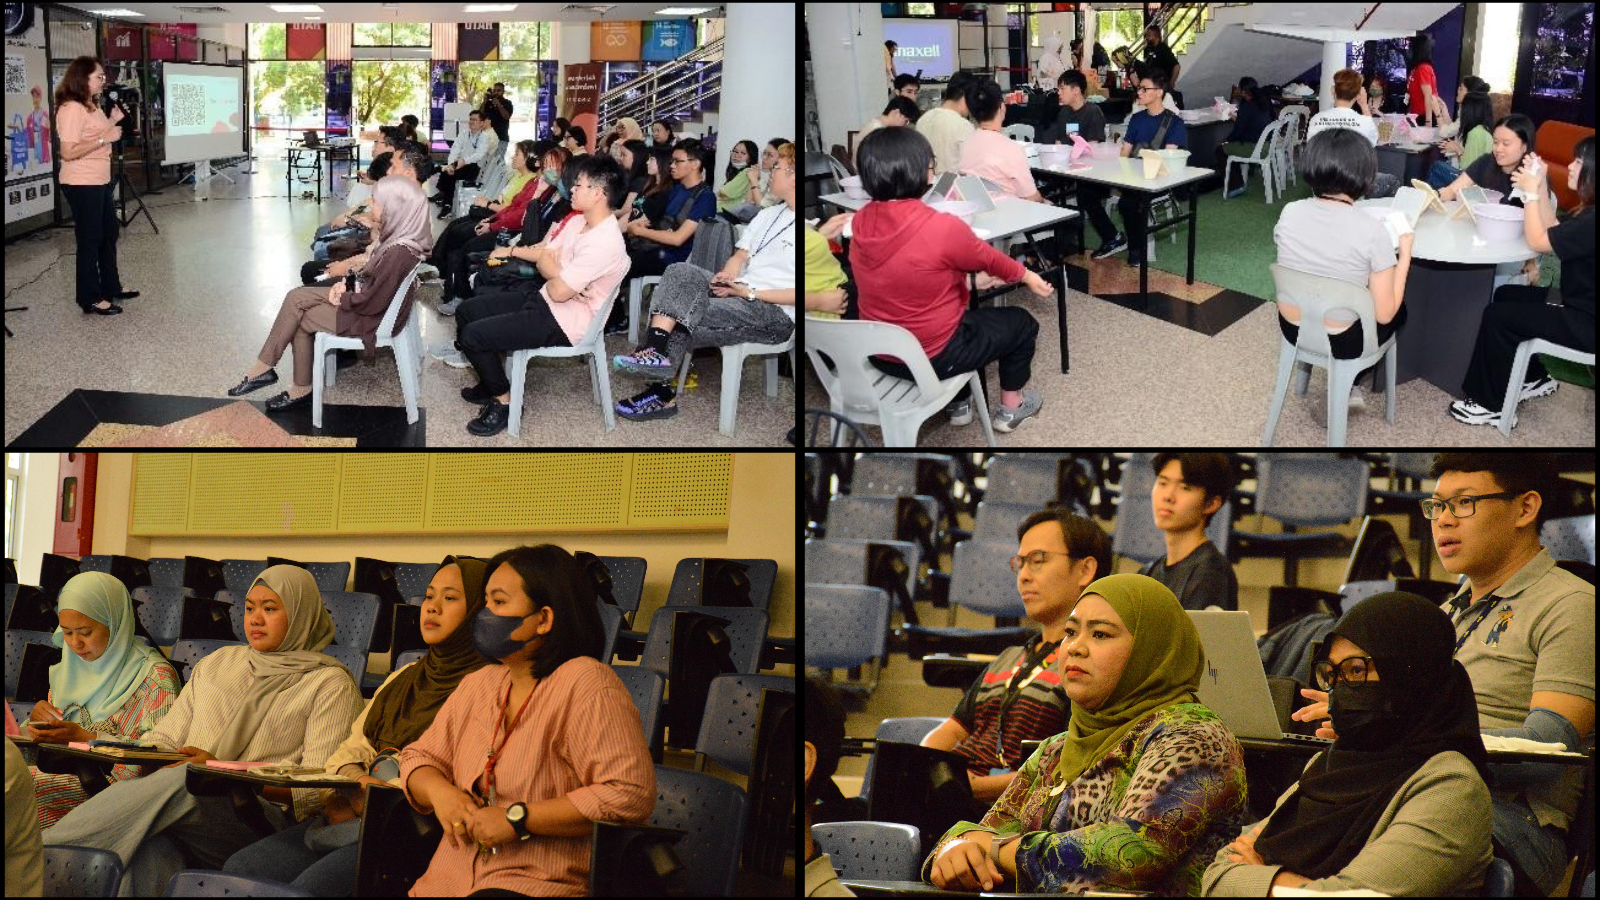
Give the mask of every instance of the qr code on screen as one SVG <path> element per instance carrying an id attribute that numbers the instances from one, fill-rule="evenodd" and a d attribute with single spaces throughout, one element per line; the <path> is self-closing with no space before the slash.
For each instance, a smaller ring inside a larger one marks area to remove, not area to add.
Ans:
<path id="1" fill-rule="evenodd" d="M 200 126 L 204 124 L 205 110 L 203 87 L 187 84 L 179 84 L 171 86 L 171 107 L 168 112 L 169 126 Z"/>
<path id="2" fill-rule="evenodd" d="M 5 93 L 10 94 L 26 94 L 30 90 L 26 82 L 27 71 L 20 57 L 7 56 L 5 68 Z"/>

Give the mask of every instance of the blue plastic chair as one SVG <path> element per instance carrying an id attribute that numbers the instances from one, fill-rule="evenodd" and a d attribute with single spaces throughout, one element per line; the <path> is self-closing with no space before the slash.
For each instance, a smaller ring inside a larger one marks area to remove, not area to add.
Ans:
<path id="1" fill-rule="evenodd" d="M 72 845 L 45 845 L 43 855 L 44 870 L 43 895 L 47 897 L 113 897 L 118 895 L 123 869 L 120 857 L 108 850 Z"/>
<path id="2" fill-rule="evenodd" d="M 347 647 L 358 648 L 364 652 L 370 648 L 378 617 L 380 601 L 376 594 L 326 590 L 321 592 L 321 597 L 333 620 L 336 632 L 335 643 Z"/>
<path id="3" fill-rule="evenodd" d="M 1512 868 L 1506 860 L 1499 858 L 1493 858 L 1485 874 L 1482 896 L 1502 898 L 1515 896 L 1514 889 L 1514 876 Z"/>
<path id="4" fill-rule="evenodd" d="M 841 878 L 894 881 L 919 881 L 922 861 L 920 831 L 916 826 L 897 823 L 857 821 L 814 824 L 811 831 L 813 840 L 819 852 L 828 854 L 835 870 Z"/>
<path id="5" fill-rule="evenodd" d="M 707 614 L 729 621 L 726 631 L 733 645 L 730 654 L 738 671 L 753 674 L 759 670 L 762 645 L 766 637 L 768 618 L 766 610 L 753 608 L 731 608 L 713 607 L 700 609 Z M 683 607 L 662 607 L 653 615 L 639 663 L 668 677 L 671 648 L 673 618 L 679 611 L 691 611 Z"/>
<path id="6" fill-rule="evenodd" d="M 1120 498 L 1112 541 L 1112 555 L 1135 560 L 1142 565 L 1166 554 L 1165 536 L 1155 524 L 1150 503 L 1150 494 L 1155 482 L 1152 466 L 1153 453 L 1134 453 L 1122 468 Z M 1206 528 L 1207 538 L 1226 555 L 1232 528 L 1232 503 L 1225 498 L 1221 508 L 1213 516 Z"/>
<path id="7" fill-rule="evenodd" d="M 230 613 L 234 632 L 239 641 L 246 642 L 246 637 L 243 626 L 245 595 L 226 590 L 217 591 L 214 599 L 231 604 Z"/>
<path id="8" fill-rule="evenodd" d="M 670 586 L 666 606 L 700 606 L 703 558 L 686 558 L 679 561 Z M 745 564 L 750 582 L 749 596 L 753 607 L 767 610 L 778 565 L 774 559 L 737 559 L 733 561 Z"/>
<path id="9" fill-rule="evenodd" d="M 1346 583 L 1340 587 L 1339 592 L 1345 599 L 1342 604 L 1343 610 L 1348 610 L 1369 597 L 1396 590 L 1397 586 L 1395 580 L 1366 580 Z"/>
<path id="10" fill-rule="evenodd" d="M 179 673 L 184 683 L 188 683 L 194 666 L 200 659 L 221 648 L 239 645 L 244 642 L 233 642 L 213 640 L 189 639 L 179 641 L 174 645 L 170 654 L 170 661 L 179 668 Z"/>
<path id="11" fill-rule="evenodd" d="M 333 644 L 323 649 L 323 653 L 336 659 L 349 670 L 355 683 L 360 686 L 364 677 L 368 661 L 368 652 L 365 648 L 349 647 Z"/>
<path id="12" fill-rule="evenodd" d="M 605 637 L 600 660 L 609 664 L 614 654 L 618 635 L 624 618 L 624 612 L 619 606 L 611 606 L 602 601 L 597 603 L 597 608 L 603 625 Z"/>
<path id="13" fill-rule="evenodd" d="M 150 558 L 148 562 L 152 585 L 160 587 L 184 587 L 183 582 L 185 563 L 184 558 Z"/>
<path id="14" fill-rule="evenodd" d="M 344 592 L 348 584 L 352 563 L 347 562 L 307 562 L 302 564 L 313 576 L 316 581 L 319 591 L 325 595 L 331 592 Z"/>
<path id="15" fill-rule="evenodd" d="M 1003 453 L 997 455 L 990 461 L 985 473 L 986 479 L 985 501 L 1036 504 L 1036 508 L 1043 508 L 1045 504 L 1058 498 L 1059 488 L 1057 481 L 1059 460 L 1071 458 L 1071 454 L 1053 453 Z"/>
<path id="16" fill-rule="evenodd" d="M 868 546 L 874 544 L 891 547 L 898 550 L 907 567 L 906 580 L 907 596 L 915 597 L 917 585 L 917 567 L 920 551 L 916 544 L 906 541 L 849 539 L 843 538 L 812 538 L 805 542 L 805 580 L 811 584 L 864 584 Z"/>
<path id="17" fill-rule="evenodd" d="M 112 557 L 111 555 L 85 555 L 80 558 L 80 572 L 97 572 L 110 573 Z"/>
<path id="18" fill-rule="evenodd" d="M 400 654 L 396 659 L 394 663 L 394 670 L 396 671 L 403 666 L 421 659 L 428 652 L 425 650 L 411 650 Z"/>
<path id="19" fill-rule="evenodd" d="M 886 630 L 880 627 L 864 627 L 862 623 L 876 623 L 886 620 L 890 597 L 880 588 L 849 585 L 821 585 L 807 583 L 805 587 L 803 640 L 805 665 L 824 669 L 856 667 L 874 658 L 882 658 L 886 651 Z"/>
<path id="20" fill-rule="evenodd" d="M 414 598 L 424 598 L 428 584 L 438 568 L 438 563 L 395 563 L 395 576 L 397 587 L 403 597 L 409 602 Z"/>
<path id="21" fill-rule="evenodd" d="M 240 599 L 245 596 L 257 576 L 268 567 L 267 560 L 235 559 L 226 559 L 221 561 L 223 566 L 223 575 L 227 590 Z"/>
<path id="22" fill-rule="evenodd" d="M 1586 561 L 1593 566 L 1595 559 L 1595 514 L 1547 520 L 1540 531 L 1540 540 L 1555 560 L 1573 560 Z"/>
<path id="23" fill-rule="evenodd" d="M 29 720 L 32 709 L 36 702 L 20 701 L 7 701 L 12 713 L 19 727 L 24 722 Z"/>
<path id="24" fill-rule="evenodd" d="M 896 539 L 898 532 L 899 498 L 893 497 L 852 494 L 833 498 L 829 509 L 826 535 L 831 538 L 873 539 Z M 916 495 L 914 499 L 918 500 L 929 522 L 929 537 L 936 542 L 939 513 L 936 499 L 925 495 Z"/>
<path id="25" fill-rule="evenodd" d="M 986 499 L 977 505 L 972 539 L 988 541 L 1017 542 L 1016 529 L 1028 516 L 1045 508 L 1043 500 L 1033 503 L 1006 502 Z"/>
<path id="26" fill-rule="evenodd" d="M 1369 482 L 1369 465 L 1362 460 L 1332 457 L 1320 454 L 1263 453 L 1259 455 L 1256 512 L 1278 520 L 1286 526 L 1328 528 L 1361 518 L 1365 513 Z M 1263 533 L 1234 530 L 1234 555 L 1286 558 L 1285 585 L 1296 585 L 1297 561 L 1302 557 L 1323 554 L 1343 555 L 1349 552 L 1351 540 L 1332 531 Z"/>
<path id="27" fill-rule="evenodd" d="M 612 592 L 618 607 L 626 613 L 625 621 L 631 626 L 640 604 L 647 567 L 647 561 L 641 557 L 613 556 L 598 556 L 605 564 L 612 580 Z"/>
<path id="28" fill-rule="evenodd" d="M 203 897 L 226 896 L 270 897 L 311 897 L 315 896 L 279 882 L 233 875 L 211 870 L 182 870 L 169 881 L 165 897 Z"/>
<path id="29" fill-rule="evenodd" d="M 876 730 L 875 740 L 879 742 L 889 741 L 903 743 L 920 744 L 921 740 L 944 722 L 946 718 L 938 717 L 902 717 L 883 719 Z M 869 757 L 863 776 L 861 795 L 863 799 L 867 798 L 870 789 L 876 753 Z"/>
<path id="30" fill-rule="evenodd" d="M 654 754 L 660 747 L 659 724 L 665 681 L 664 677 L 653 670 L 641 666 L 613 665 L 612 669 L 627 688 L 641 716 L 641 725 L 646 741 Z"/>
<path id="31" fill-rule="evenodd" d="M 6 631 L 5 674 L 5 689 L 7 698 L 15 697 L 19 678 L 25 643 L 36 643 L 53 648 L 52 632 L 15 629 Z"/>
<path id="32" fill-rule="evenodd" d="M 750 775 L 751 761 L 763 689 L 773 689 L 795 694 L 795 679 L 791 676 L 727 674 L 712 679 L 695 748 L 697 768 L 703 769 L 704 759 L 708 758 L 741 775 Z"/>
<path id="33" fill-rule="evenodd" d="M 158 646 L 170 646 L 178 641 L 182 622 L 183 602 L 187 595 L 185 588 L 157 587 L 137 587 L 132 593 L 132 599 L 138 604 L 137 615 Z"/>
<path id="34" fill-rule="evenodd" d="M 1007 562 L 1016 552 L 1016 542 L 993 543 L 970 540 L 956 545 L 952 566 L 949 596 L 952 622 L 957 607 L 964 607 L 974 612 L 995 617 L 1021 618 L 1028 613 L 1016 589 L 1016 575 L 1011 571 Z M 937 627 L 907 624 L 901 631 L 913 641 L 913 646 L 938 645 L 942 640 L 978 637 L 1007 646 L 1025 643 L 1032 639 L 1037 629 L 1022 625 L 996 626 L 988 628 Z"/>
<path id="35" fill-rule="evenodd" d="M 748 804 L 745 792 L 737 786 L 713 776 L 688 770 L 655 765 L 658 798 L 649 822 L 652 826 L 680 829 L 687 832 L 675 848 L 687 871 L 687 896 L 730 896 L 733 890 L 744 834 Z"/>

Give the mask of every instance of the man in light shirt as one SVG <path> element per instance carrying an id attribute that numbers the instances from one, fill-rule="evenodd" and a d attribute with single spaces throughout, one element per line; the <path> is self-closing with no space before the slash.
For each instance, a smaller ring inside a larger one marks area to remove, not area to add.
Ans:
<path id="1" fill-rule="evenodd" d="M 945 89 L 941 105 L 923 114 L 917 122 L 917 131 L 927 139 L 934 152 L 934 163 L 936 176 L 957 171 L 964 143 L 975 132 L 975 127 L 969 120 L 966 93 L 974 80 L 970 73 L 963 70 L 954 73 Z"/>
<path id="2" fill-rule="evenodd" d="M 488 162 L 497 147 L 498 139 L 488 127 L 488 122 L 481 111 L 473 110 L 469 115 L 467 132 L 458 136 L 452 147 L 447 163 L 440 171 L 437 183 L 437 193 L 428 199 L 441 205 L 446 214 L 452 207 L 456 181 L 476 179 L 479 174 L 481 167 Z"/>

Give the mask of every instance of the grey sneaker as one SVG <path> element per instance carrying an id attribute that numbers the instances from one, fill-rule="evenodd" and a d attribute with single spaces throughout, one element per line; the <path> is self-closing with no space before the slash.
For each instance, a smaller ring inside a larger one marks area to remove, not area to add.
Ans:
<path id="1" fill-rule="evenodd" d="M 470 363 L 459 350 L 453 350 L 450 354 L 440 357 L 440 361 L 449 366 L 460 369 L 465 369 L 471 367 Z"/>
<path id="2" fill-rule="evenodd" d="M 1037 391 L 1024 390 L 1022 403 L 1016 410 L 1008 410 L 1003 407 L 996 413 L 993 419 L 994 430 L 1004 433 L 1012 432 L 1024 419 L 1037 415 L 1042 407 L 1042 397 Z"/>
<path id="3" fill-rule="evenodd" d="M 437 309 L 441 315 L 449 316 L 453 316 L 465 298 L 455 298 L 447 302 L 440 303 Z"/>
<path id="4" fill-rule="evenodd" d="M 429 351 L 430 356 L 437 359 L 444 359 L 459 352 L 455 349 L 453 340 L 435 344 L 430 346 Z"/>
<path id="5" fill-rule="evenodd" d="M 972 406 L 970 400 L 954 402 L 945 409 L 949 414 L 950 425 L 963 426 L 970 425 L 973 420 Z"/>

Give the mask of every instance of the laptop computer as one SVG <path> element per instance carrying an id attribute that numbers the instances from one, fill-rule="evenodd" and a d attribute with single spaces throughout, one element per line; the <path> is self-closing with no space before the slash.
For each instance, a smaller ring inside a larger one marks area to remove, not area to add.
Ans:
<path id="1" fill-rule="evenodd" d="M 1240 611 L 1188 611 L 1200 637 L 1206 660 L 1206 667 L 1197 693 L 1200 701 L 1216 713 L 1237 737 L 1246 738 L 1291 740 L 1326 745 L 1333 741 L 1284 731 L 1276 713 L 1252 630 L 1249 613 Z"/>

